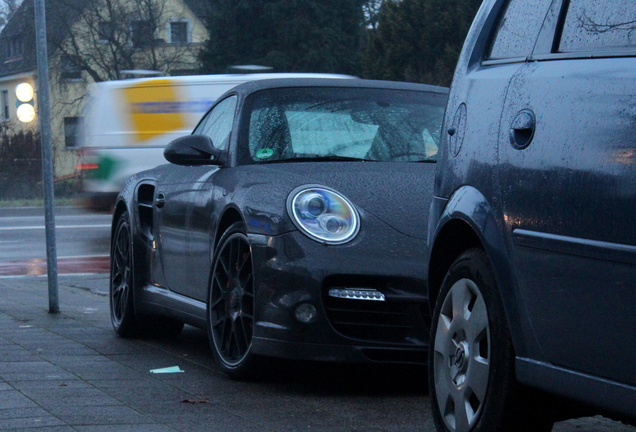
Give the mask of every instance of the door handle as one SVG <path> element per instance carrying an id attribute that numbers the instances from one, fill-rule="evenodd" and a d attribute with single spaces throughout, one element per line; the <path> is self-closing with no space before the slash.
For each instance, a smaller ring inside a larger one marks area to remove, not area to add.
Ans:
<path id="1" fill-rule="evenodd" d="M 536 127 L 536 121 L 534 113 L 530 110 L 521 110 L 513 120 L 510 131 L 510 142 L 513 147 L 517 149 L 523 149 L 529 146 L 533 138 Z"/>
<path id="2" fill-rule="evenodd" d="M 165 206 L 166 200 L 165 201 L 165 196 L 163 193 L 159 193 L 156 198 L 155 201 L 155 206 L 159 209 L 163 208 Z"/>

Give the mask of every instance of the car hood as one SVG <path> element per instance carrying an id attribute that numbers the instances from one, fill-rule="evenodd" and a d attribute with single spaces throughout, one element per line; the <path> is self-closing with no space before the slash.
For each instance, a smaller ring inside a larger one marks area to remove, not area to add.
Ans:
<path id="1" fill-rule="evenodd" d="M 432 197 L 436 163 L 364 162 L 340 162 L 310 163 L 298 162 L 245 166 L 242 178 L 243 185 L 247 186 L 245 182 L 250 182 L 251 195 L 257 194 L 270 197 L 277 194 L 286 196 L 294 189 L 305 184 L 322 185 L 333 189 L 343 194 L 363 213 L 370 213 L 399 232 L 411 237 L 426 239 L 429 209 Z"/>

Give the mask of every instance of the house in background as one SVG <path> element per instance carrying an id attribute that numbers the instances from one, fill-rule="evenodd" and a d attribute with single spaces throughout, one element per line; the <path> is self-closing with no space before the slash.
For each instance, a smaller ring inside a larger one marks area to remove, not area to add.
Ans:
<path id="1" fill-rule="evenodd" d="M 76 176 L 75 166 L 78 160 L 77 134 L 87 96 L 88 85 L 95 82 L 154 75 L 165 76 L 195 74 L 198 68 L 198 53 L 208 35 L 205 23 L 209 1 L 204 0 L 46 0 L 46 6 L 52 139 L 56 179 Z M 37 72 L 34 7 L 32 1 L 24 1 L 0 34 L 0 126 L 11 132 L 27 129 L 36 130 L 38 121 Z M 20 97 L 26 101 L 17 100 L 16 87 L 24 82 L 36 91 L 29 101 L 29 94 Z"/>

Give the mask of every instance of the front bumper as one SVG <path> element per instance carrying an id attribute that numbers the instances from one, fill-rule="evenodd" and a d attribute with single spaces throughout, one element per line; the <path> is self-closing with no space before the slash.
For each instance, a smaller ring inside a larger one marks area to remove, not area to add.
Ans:
<path id="1" fill-rule="evenodd" d="M 424 316 L 428 309 L 425 295 L 423 257 L 425 249 L 423 242 L 389 230 L 366 239 L 363 233 L 355 240 L 345 245 L 327 246 L 313 241 L 297 231 L 277 236 L 250 235 L 255 266 L 256 299 L 252 350 L 255 354 L 296 359 L 344 362 L 378 362 L 425 363 L 428 340 L 428 330 Z M 333 289 L 367 289 L 382 293 L 385 301 L 349 299 L 334 297 L 328 293 Z M 316 317 L 308 323 L 300 322 L 295 316 L 296 308 L 304 303 L 316 307 Z"/>

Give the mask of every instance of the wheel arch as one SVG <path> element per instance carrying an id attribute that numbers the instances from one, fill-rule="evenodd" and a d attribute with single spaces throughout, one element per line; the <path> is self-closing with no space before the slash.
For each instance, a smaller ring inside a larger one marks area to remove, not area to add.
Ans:
<path id="1" fill-rule="evenodd" d="M 431 310 L 434 308 L 444 277 L 453 263 L 459 256 L 463 252 L 472 247 L 484 247 L 477 234 L 469 224 L 460 219 L 450 219 L 440 230 L 431 249 L 431 256 L 429 264 L 428 291 L 429 302 Z"/>
<path id="2" fill-rule="evenodd" d="M 153 227 L 153 219 L 152 208 L 156 186 L 153 182 L 143 181 L 136 182 L 131 177 L 118 196 L 114 206 L 111 233 L 111 248 L 112 246 L 112 239 L 119 219 L 123 213 L 128 212 L 131 240 L 131 245 L 133 252 L 131 259 L 131 271 L 133 275 L 133 289 L 135 297 L 139 294 L 138 287 L 143 287 L 150 279 L 150 255 Z"/>
<path id="3" fill-rule="evenodd" d="M 126 204 L 123 199 L 119 198 L 116 202 L 113 213 L 112 221 L 111 226 L 111 240 L 113 236 L 116 228 L 117 222 L 119 218 L 124 212 L 128 210 L 128 208 Z"/>
<path id="4" fill-rule="evenodd" d="M 237 222 L 241 222 L 245 223 L 244 219 L 239 209 L 233 206 L 229 206 L 231 207 L 226 208 L 219 219 L 219 221 L 214 237 L 214 246 L 213 250 L 215 250 L 217 246 L 220 239 L 225 231 L 232 225 Z"/>
<path id="5" fill-rule="evenodd" d="M 428 279 L 428 292 L 431 315 L 446 273 L 455 260 L 466 250 L 473 247 L 478 247 L 484 250 L 490 262 L 496 279 L 513 340 L 517 355 L 541 357 L 519 292 L 513 270 L 513 266 L 506 243 L 504 226 L 499 224 L 496 211 L 491 204 L 479 190 L 469 186 L 464 186 L 455 192 L 438 215 L 429 258 Z"/>

